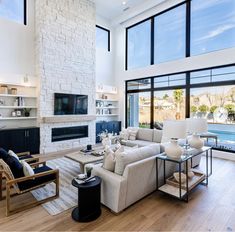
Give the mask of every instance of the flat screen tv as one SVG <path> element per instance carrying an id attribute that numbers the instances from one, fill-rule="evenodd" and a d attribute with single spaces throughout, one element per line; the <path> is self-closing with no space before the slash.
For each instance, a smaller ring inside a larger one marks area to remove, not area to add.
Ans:
<path id="1" fill-rule="evenodd" d="M 69 94 L 59 93 L 55 93 L 54 98 L 54 115 L 77 115 L 81 114 L 82 115 L 87 114 L 88 110 L 88 96 L 86 95 L 79 95 Z"/>

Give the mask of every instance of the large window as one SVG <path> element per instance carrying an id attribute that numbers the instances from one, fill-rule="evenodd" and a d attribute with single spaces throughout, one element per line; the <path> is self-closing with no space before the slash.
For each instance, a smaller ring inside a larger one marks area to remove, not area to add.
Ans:
<path id="1" fill-rule="evenodd" d="M 150 57 L 151 47 L 151 21 L 149 20 L 128 29 L 127 32 L 127 45 L 128 49 L 127 50 L 128 57 L 127 58 L 127 65 L 128 69 L 131 69 L 143 67 L 150 65 L 151 55 Z"/>
<path id="2" fill-rule="evenodd" d="M 109 30 L 99 26 L 96 26 L 96 47 L 99 48 L 109 51 L 110 51 L 110 32 Z"/>
<path id="3" fill-rule="evenodd" d="M 17 22 L 22 24 L 26 24 L 26 0 L 0 0 L 0 17 L 1 17 Z"/>
<path id="4" fill-rule="evenodd" d="M 213 51 L 227 48 L 235 46 L 235 0 L 211 0 L 207 1 L 203 0 L 192 0 L 191 15 L 191 55 L 196 55 Z"/>
<path id="5" fill-rule="evenodd" d="M 175 60 L 187 57 L 206 53 L 227 48 L 235 47 L 235 0 L 188 0 L 177 5 L 165 11 L 153 16 L 126 29 L 127 40 L 126 43 L 126 69 L 132 69 Z"/>
<path id="6" fill-rule="evenodd" d="M 176 90 L 172 90 L 156 91 L 154 93 L 154 125 L 157 123 L 162 122 L 165 120 L 169 120 L 184 119 L 185 117 L 185 90 L 183 89 L 174 89 Z"/>
<path id="7" fill-rule="evenodd" d="M 235 65 L 219 67 L 170 75 L 160 76 L 137 80 L 127 81 L 127 109 L 126 107 L 127 117 L 126 126 L 138 126 L 143 127 L 158 128 L 161 123 L 165 120 L 174 119 L 184 119 L 185 117 L 206 118 L 209 124 L 209 131 L 218 134 L 218 147 L 216 148 L 231 150 L 235 151 Z M 209 145 L 216 145 L 209 140 Z"/>
<path id="8" fill-rule="evenodd" d="M 180 6 L 158 16 L 154 18 L 154 64 L 179 59 L 185 57 L 185 51 L 186 29 L 185 23 L 186 17 L 186 3 Z"/>

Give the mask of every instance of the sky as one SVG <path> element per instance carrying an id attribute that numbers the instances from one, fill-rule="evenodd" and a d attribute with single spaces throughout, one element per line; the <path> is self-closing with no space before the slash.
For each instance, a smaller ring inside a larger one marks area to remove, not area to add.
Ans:
<path id="1" fill-rule="evenodd" d="M 14 21 L 19 23 L 23 23 L 24 21 L 24 7 L 23 0 L 0 0 L 0 17 Z"/>

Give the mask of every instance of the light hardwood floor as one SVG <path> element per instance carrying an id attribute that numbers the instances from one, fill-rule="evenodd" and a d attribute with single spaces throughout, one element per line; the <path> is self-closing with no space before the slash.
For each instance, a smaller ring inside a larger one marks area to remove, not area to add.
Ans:
<path id="1" fill-rule="evenodd" d="M 189 203 L 181 202 L 162 194 L 156 192 L 150 195 L 133 205 L 117 216 L 112 214 L 107 208 L 102 207 L 102 215 L 96 221 L 89 223 L 78 223 L 73 221 L 71 217 L 71 209 L 57 216 L 51 216 L 40 206 L 34 208 L 5 218 L 5 201 L 0 202 L 0 231 L 95 231 L 186 231 L 235 231 L 235 162 L 214 158 L 213 163 L 213 175 L 209 178 L 209 187 L 199 186 L 191 193 Z M 15 198 L 15 203 L 20 204 L 34 199 L 29 193 L 28 195 Z M 50 159 L 62 154 L 46 157 Z"/>

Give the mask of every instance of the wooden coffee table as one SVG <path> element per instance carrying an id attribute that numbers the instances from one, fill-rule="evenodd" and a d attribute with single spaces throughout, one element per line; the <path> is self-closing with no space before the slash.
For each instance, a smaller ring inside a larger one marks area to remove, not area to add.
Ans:
<path id="1" fill-rule="evenodd" d="M 81 151 L 76 151 L 78 152 L 75 152 L 65 155 L 65 157 L 73 160 L 79 163 L 80 165 L 80 169 L 81 173 L 84 173 L 84 166 L 87 164 L 91 163 L 95 163 L 103 160 L 104 157 L 102 156 L 96 156 L 92 155 L 89 153 L 85 153 Z M 102 151 L 102 147 L 95 149 L 95 151 Z"/>

